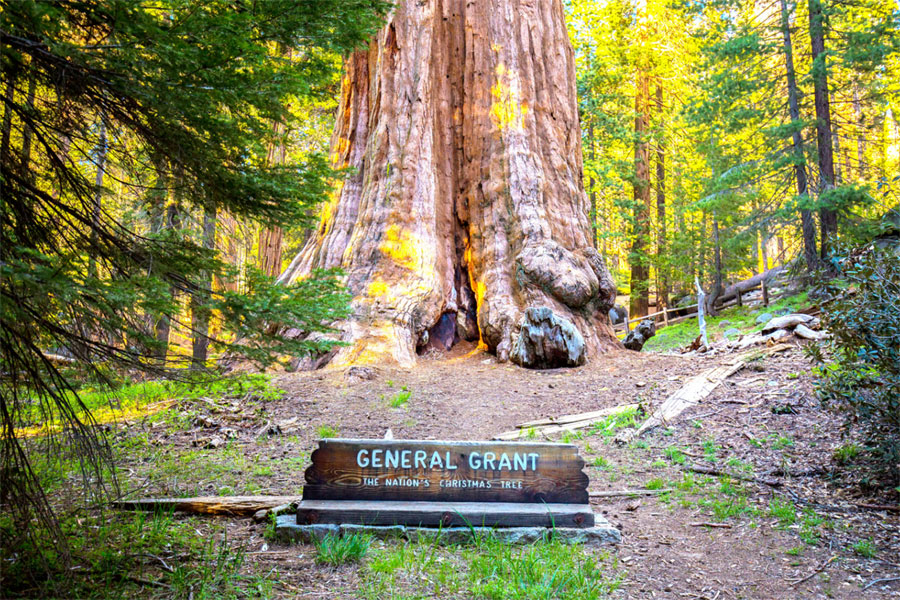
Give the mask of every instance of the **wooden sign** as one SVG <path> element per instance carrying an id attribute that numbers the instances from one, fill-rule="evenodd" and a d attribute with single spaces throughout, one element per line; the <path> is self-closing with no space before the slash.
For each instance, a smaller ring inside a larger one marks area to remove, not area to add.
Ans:
<path id="1" fill-rule="evenodd" d="M 443 525 L 473 523 L 500 526 L 589 526 L 594 523 L 587 490 L 588 476 L 582 471 L 584 464 L 574 445 L 519 442 L 455 442 L 437 441 L 325 439 L 312 454 L 312 464 L 305 472 L 306 482 L 297 522 L 365 522 L 371 524 L 400 524 Z"/>

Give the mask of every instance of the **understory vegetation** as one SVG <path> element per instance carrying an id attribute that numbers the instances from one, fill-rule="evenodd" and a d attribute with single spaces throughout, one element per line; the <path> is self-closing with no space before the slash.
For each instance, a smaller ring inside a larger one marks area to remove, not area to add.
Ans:
<path id="1" fill-rule="evenodd" d="M 825 346 L 811 345 L 807 349 L 817 366 L 816 390 L 824 404 L 844 417 L 847 432 L 861 432 L 879 471 L 886 473 L 894 485 L 900 483 L 900 302 L 900 247 L 871 244 L 848 253 L 846 257 L 835 260 L 837 277 L 828 280 L 817 290 L 826 299 L 823 303 L 824 323 L 833 336 Z"/>

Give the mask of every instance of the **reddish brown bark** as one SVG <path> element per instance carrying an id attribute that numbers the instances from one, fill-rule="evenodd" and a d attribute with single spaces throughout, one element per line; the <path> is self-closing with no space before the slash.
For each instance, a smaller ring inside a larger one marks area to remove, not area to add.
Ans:
<path id="1" fill-rule="evenodd" d="M 351 344 L 338 352 L 335 363 L 370 362 L 391 358 L 406 365 L 415 363 L 416 350 L 435 334 L 445 339 L 448 321 L 454 325 L 450 342 L 460 338 L 479 340 L 502 360 L 508 359 L 527 307 L 546 306 L 573 324 L 583 337 L 589 355 L 617 346 L 606 315 L 616 290 L 602 260 L 593 248 L 587 201 L 582 182 L 581 139 L 576 105 L 573 51 L 568 39 L 560 0 L 477 2 L 441 0 L 426 3 L 400 2 L 390 20 L 367 49 L 348 58 L 332 146 L 333 163 L 355 169 L 326 208 L 319 228 L 280 279 L 286 282 L 306 275 L 314 268 L 342 267 L 353 296 L 354 318 L 341 325 L 341 337 Z"/>
<path id="2" fill-rule="evenodd" d="M 635 172 L 634 189 L 633 238 L 629 261 L 631 266 L 630 289 L 630 318 L 647 315 L 649 311 L 649 266 L 648 253 L 650 245 L 650 196 L 649 163 L 650 158 L 649 131 L 650 108 L 649 75 L 643 70 L 639 70 L 637 75 L 635 99 L 635 149 L 634 158 Z"/>
<path id="3" fill-rule="evenodd" d="M 259 232 L 257 255 L 258 255 L 259 267 L 262 272 L 272 277 L 278 277 L 282 271 L 283 242 L 284 232 L 282 227 L 262 227 Z M 267 166 L 284 165 L 286 156 L 285 142 L 281 140 L 270 145 L 267 152 Z M 284 126 L 280 123 L 274 123 L 272 132 L 277 136 L 284 134 Z"/>
<path id="4" fill-rule="evenodd" d="M 832 121 L 830 113 L 830 106 L 825 48 L 824 18 L 821 0 L 809 0 L 809 26 L 813 64 L 812 73 L 814 87 L 819 175 L 819 196 L 835 187 L 835 177 L 832 140 Z M 837 232 L 837 212 L 831 208 L 822 206 L 820 210 L 820 257 L 826 259 L 830 251 L 830 247 Z"/>

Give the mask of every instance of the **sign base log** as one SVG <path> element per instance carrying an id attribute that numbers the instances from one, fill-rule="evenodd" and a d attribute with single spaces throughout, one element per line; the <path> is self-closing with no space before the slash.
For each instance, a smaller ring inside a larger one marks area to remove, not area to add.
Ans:
<path id="1" fill-rule="evenodd" d="M 590 527 L 594 525 L 594 515 L 589 504 L 536 504 L 493 502 L 380 501 L 327 500 L 303 500 L 297 509 L 296 520 L 300 525 L 349 523 L 367 525 L 399 525 L 425 527 L 575 527 Z"/>
<path id="2" fill-rule="evenodd" d="M 378 539 L 406 539 L 414 542 L 422 540 L 442 544 L 463 544 L 482 539 L 490 539 L 509 544 L 529 544 L 542 540 L 553 539 L 565 543 L 576 543 L 590 545 L 615 544 L 621 542 L 621 533 L 600 514 L 594 515 L 594 525 L 590 527 L 511 527 L 499 528 L 475 526 L 427 528 L 399 525 L 326 524 L 300 525 L 293 514 L 283 514 L 276 519 L 275 537 L 283 543 L 311 543 L 328 535 L 341 536 L 356 534 L 366 534 Z"/>

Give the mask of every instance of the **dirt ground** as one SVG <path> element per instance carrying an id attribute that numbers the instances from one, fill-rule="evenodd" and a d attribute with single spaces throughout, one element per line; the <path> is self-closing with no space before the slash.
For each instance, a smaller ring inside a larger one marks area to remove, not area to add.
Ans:
<path id="1" fill-rule="evenodd" d="M 858 469 L 837 470 L 834 453 L 842 444 L 839 419 L 822 410 L 812 391 L 809 362 L 798 347 L 744 367 L 667 429 L 659 428 L 628 445 L 618 445 L 608 436 L 589 431 L 574 439 L 587 463 L 591 491 L 664 487 L 676 490 L 668 495 L 593 499 L 594 507 L 623 532 L 623 543 L 611 548 L 626 579 L 614 598 L 900 598 L 900 581 L 875 581 L 900 577 L 900 514 L 859 505 L 898 505 L 896 491 L 868 488 Z M 450 356 L 424 357 L 413 371 L 381 365 L 364 371 L 344 369 L 280 375 L 275 382 L 287 392 L 282 399 L 268 402 L 260 421 L 290 423 L 290 431 L 262 438 L 239 437 L 243 451 L 270 460 L 311 451 L 323 430 L 332 429 L 339 437 L 382 438 L 389 428 L 397 439 L 485 440 L 524 421 L 639 402 L 650 412 L 691 377 L 734 356 L 727 354 L 689 356 L 618 352 L 596 359 L 585 367 L 536 372 L 501 363 L 470 346 L 457 345 Z M 335 569 L 314 565 L 314 548 L 266 543 L 263 524 L 236 519 L 228 523 L 228 536 L 241 542 L 257 571 L 275 569 L 286 598 L 355 598 L 361 575 L 356 565 Z M 772 485 L 685 474 L 691 464 L 767 478 Z M 262 493 L 293 494 L 303 485 L 300 466 L 274 478 Z M 167 443 L 186 443 L 204 432 L 193 429 Z M 390 402 L 399 392 L 409 392 L 409 400 L 395 408 Z M 791 506 L 790 515 L 780 520 L 772 506 Z"/>

